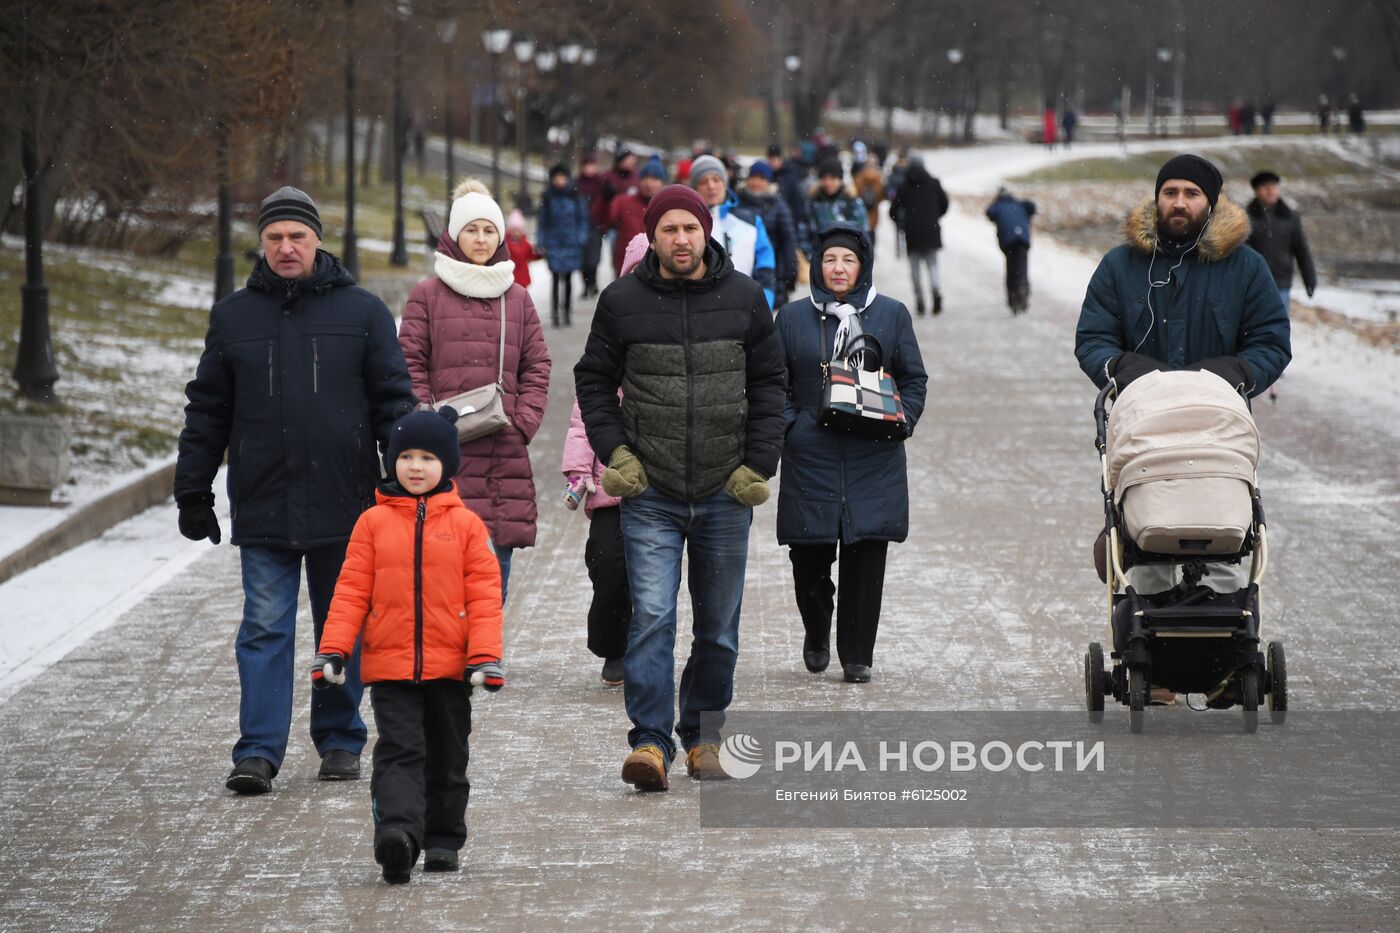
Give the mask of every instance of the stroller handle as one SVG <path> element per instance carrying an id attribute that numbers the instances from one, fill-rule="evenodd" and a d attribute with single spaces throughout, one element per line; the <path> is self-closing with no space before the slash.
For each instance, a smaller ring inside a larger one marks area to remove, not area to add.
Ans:
<path id="1" fill-rule="evenodd" d="M 1096 448 L 1101 455 L 1106 449 L 1107 416 L 1108 408 L 1107 401 L 1113 393 L 1114 383 L 1110 380 L 1100 391 L 1097 397 L 1094 410 L 1096 425 Z"/>

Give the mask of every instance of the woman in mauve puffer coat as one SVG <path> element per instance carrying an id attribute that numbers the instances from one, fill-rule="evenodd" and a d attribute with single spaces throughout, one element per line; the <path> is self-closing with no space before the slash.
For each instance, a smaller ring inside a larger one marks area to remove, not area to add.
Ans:
<path id="1" fill-rule="evenodd" d="M 434 276 L 415 285 L 404 309 L 399 337 L 417 398 L 434 403 L 497 381 L 502 301 L 505 306 L 505 350 L 501 376 L 508 427 L 462 445 L 461 466 L 454 478 L 463 503 L 485 521 L 501 567 L 503 600 L 507 589 L 513 549 L 535 545 L 537 509 L 528 445 L 542 424 L 552 363 L 539 320 L 529 293 L 514 282 L 513 265 L 503 240 L 504 220 L 500 208 L 480 183 L 471 180 L 458 187 L 447 228 L 438 242 Z"/>

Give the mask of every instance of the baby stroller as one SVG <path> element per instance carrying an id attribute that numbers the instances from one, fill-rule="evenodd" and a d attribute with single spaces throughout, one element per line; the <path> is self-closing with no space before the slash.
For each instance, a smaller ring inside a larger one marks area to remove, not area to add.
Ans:
<path id="1" fill-rule="evenodd" d="M 1243 707 L 1245 732 L 1256 731 L 1260 704 L 1267 700 L 1272 722 L 1282 723 L 1288 703 L 1283 644 L 1272 641 L 1260 652 L 1261 584 L 1267 562 L 1266 524 L 1257 485 L 1258 433 L 1245 400 L 1224 380 L 1210 372 L 1174 371 L 1146 373 L 1116 394 L 1110 419 L 1108 403 L 1115 393 L 1114 382 L 1099 393 L 1095 408 L 1106 526 L 1095 554 L 1106 586 L 1112 670 L 1106 672 L 1102 645 L 1091 642 L 1084 660 L 1086 702 L 1091 722 L 1101 722 L 1107 694 L 1130 709 L 1130 731 L 1141 732 L 1152 686 L 1182 694 L 1205 694 L 1210 708 Z"/>

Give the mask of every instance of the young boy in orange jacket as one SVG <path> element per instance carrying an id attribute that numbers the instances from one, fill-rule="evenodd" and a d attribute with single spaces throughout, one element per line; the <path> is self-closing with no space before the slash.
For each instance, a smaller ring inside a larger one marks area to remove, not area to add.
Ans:
<path id="1" fill-rule="evenodd" d="M 369 690 L 379 738 L 374 748 L 371 786 L 375 856 L 389 884 L 407 883 L 420 851 L 425 850 L 424 871 L 455 871 L 466 834 L 468 740 L 472 684 L 494 692 L 503 687 L 501 574 L 483 521 L 463 505 L 452 482 L 460 460 L 454 410 L 412 412 L 398 419 L 391 429 L 385 464 L 392 477 L 376 490 L 377 505 L 362 514 L 353 531 L 310 676 L 316 689 L 344 682 L 344 665 L 361 636 L 361 674 Z"/>

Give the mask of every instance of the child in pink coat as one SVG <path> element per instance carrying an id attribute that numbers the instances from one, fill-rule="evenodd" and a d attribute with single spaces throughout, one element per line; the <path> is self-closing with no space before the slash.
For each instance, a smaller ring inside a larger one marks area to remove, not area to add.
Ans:
<path id="1" fill-rule="evenodd" d="M 565 440 L 561 468 L 566 480 L 565 505 L 572 510 L 582 504 L 590 523 L 584 558 L 593 589 L 587 624 L 589 650 L 604 661 L 600 680 L 608 687 L 623 684 L 623 663 L 632 608 L 628 584 L 620 518 L 620 499 L 608 495 L 602 488 L 601 479 L 604 468 L 588 442 L 577 399 L 572 408 L 570 426 Z M 645 234 L 637 234 L 627 246 L 622 272 L 625 276 L 645 255 L 648 245 Z"/>

